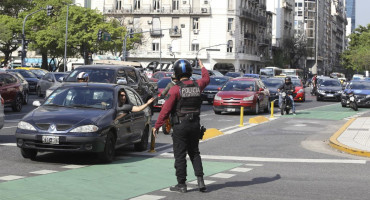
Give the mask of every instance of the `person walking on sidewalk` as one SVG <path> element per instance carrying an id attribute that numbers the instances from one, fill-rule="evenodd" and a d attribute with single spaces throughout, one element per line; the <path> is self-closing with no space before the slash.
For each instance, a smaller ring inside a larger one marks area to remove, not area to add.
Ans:
<path id="1" fill-rule="evenodd" d="M 187 192 L 186 178 L 187 174 L 186 167 L 187 167 L 186 154 L 188 154 L 193 166 L 195 175 L 197 178 L 199 191 L 205 192 L 206 188 L 203 177 L 203 168 L 199 150 L 200 126 L 200 109 L 202 102 L 201 97 L 201 93 L 203 90 L 210 82 L 209 73 L 200 60 L 198 61 L 201 68 L 202 78 L 196 81 L 189 78 L 192 76 L 192 68 L 190 62 L 186 60 L 180 59 L 173 64 L 175 77 L 180 81 L 170 89 L 167 95 L 167 99 L 164 104 L 153 129 L 153 136 L 156 137 L 158 130 L 163 124 L 165 120 L 171 113 L 171 123 L 173 127 L 173 133 L 172 135 L 176 174 L 178 185 L 169 188 L 171 191 L 175 191 L 183 193 Z"/>

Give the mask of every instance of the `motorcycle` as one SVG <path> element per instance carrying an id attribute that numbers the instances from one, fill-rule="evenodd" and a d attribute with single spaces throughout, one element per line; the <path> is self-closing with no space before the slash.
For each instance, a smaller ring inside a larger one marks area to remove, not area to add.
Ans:
<path id="1" fill-rule="evenodd" d="M 289 113 L 292 108 L 292 101 L 289 96 L 286 92 L 281 92 L 280 94 L 282 98 L 281 107 L 281 115 L 284 115 L 284 111 L 286 114 L 290 114 Z"/>
<path id="2" fill-rule="evenodd" d="M 346 94 L 347 98 L 347 102 L 346 100 L 347 106 L 348 106 L 354 110 L 354 111 L 358 111 L 357 99 L 353 92 L 354 91 L 351 91 Z"/>

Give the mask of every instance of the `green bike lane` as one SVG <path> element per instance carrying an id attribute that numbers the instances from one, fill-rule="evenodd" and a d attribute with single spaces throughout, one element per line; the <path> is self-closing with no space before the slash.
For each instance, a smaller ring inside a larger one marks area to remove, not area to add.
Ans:
<path id="1" fill-rule="evenodd" d="M 67 199 L 72 200 L 79 199 L 100 200 L 104 199 L 117 200 L 127 199 L 138 196 L 175 185 L 176 181 L 174 165 L 174 159 L 138 157 L 133 157 L 116 161 L 110 164 L 102 165 L 96 165 L 49 174 L 36 176 L 0 183 L 0 199 L 3 200 L 63 200 Z M 242 164 L 229 162 L 217 162 L 203 161 L 205 176 L 208 176 L 240 166 Z M 192 165 L 189 160 L 187 166 L 188 172 L 188 182 L 196 180 L 193 171 Z"/>

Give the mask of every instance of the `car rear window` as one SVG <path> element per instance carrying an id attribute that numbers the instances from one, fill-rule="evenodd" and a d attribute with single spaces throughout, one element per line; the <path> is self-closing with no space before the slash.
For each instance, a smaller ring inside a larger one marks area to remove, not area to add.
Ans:
<path id="1" fill-rule="evenodd" d="M 165 88 L 170 81 L 171 83 L 171 79 L 162 79 L 158 81 L 158 88 Z"/>
<path id="2" fill-rule="evenodd" d="M 209 85 L 222 85 L 228 81 L 228 79 L 224 78 L 216 78 L 210 77 L 210 81 Z"/>

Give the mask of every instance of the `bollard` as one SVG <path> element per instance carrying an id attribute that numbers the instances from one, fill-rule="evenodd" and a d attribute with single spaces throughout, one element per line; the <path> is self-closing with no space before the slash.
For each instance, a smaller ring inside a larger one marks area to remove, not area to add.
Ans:
<path id="1" fill-rule="evenodd" d="M 244 107 L 241 107 L 240 116 L 240 123 L 239 127 L 243 127 L 244 125 L 244 124 L 243 121 L 244 123 L 243 117 L 244 111 Z"/>
<path id="2" fill-rule="evenodd" d="M 155 147 L 155 136 L 154 138 L 153 133 L 151 130 L 150 134 L 151 132 L 151 141 L 150 150 L 147 152 L 154 153 L 156 152 Z M 158 135 L 158 130 L 157 133 Z"/>
<path id="3" fill-rule="evenodd" d="M 272 102 L 271 100 L 271 104 L 270 111 L 271 109 L 271 114 L 270 118 L 274 118 L 274 102 L 276 100 L 273 100 Z"/>

